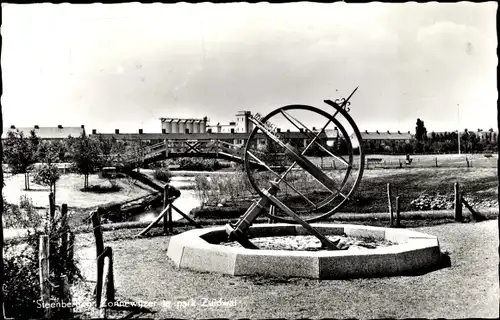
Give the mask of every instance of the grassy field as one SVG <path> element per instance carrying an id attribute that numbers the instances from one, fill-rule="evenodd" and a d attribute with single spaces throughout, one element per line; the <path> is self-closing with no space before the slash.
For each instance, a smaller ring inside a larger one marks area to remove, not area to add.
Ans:
<path id="1" fill-rule="evenodd" d="M 359 204 L 366 209 L 360 212 L 382 212 L 387 211 L 388 203 L 386 191 L 387 189 L 387 182 L 391 184 L 394 197 L 399 196 L 400 200 L 401 210 L 406 211 L 412 210 L 409 203 L 420 195 L 425 193 L 433 195 L 438 193 L 444 195 L 452 196 L 455 181 L 460 184 L 462 192 L 479 204 L 489 201 L 496 203 L 498 191 L 498 185 L 497 170 L 490 168 L 435 168 L 431 169 L 421 168 L 412 168 L 410 169 L 394 169 L 368 170 L 365 172 L 354 202 L 349 202 L 341 211 L 350 212 L 357 212 Z"/>
<path id="2" fill-rule="evenodd" d="M 436 159 L 438 167 L 453 168 L 467 168 L 467 160 L 469 160 L 469 166 L 480 168 L 496 168 L 498 165 L 498 154 L 492 154 L 490 158 L 482 154 L 446 154 L 410 155 L 412 162 L 408 165 L 405 163 L 406 155 L 384 155 L 370 154 L 365 156 L 368 169 L 377 168 L 399 168 L 401 163 L 403 168 L 431 168 L 436 167 Z M 335 161 L 335 167 L 341 167 L 340 162 L 332 157 L 323 157 L 323 168 L 330 168 L 333 166 L 332 161 Z M 310 157 L 308 158 L 319 167 L 322 161 L 320 157 Z M 359 166 L 359 162 L 355 162 L 355 167 Z"/>
<path id="3" fill-rule="evenodd" d="M 450 224 L 413 229 L 438 236 L 442 251 L 450 256 L 452 266 L 422 275 L 365 279 L 320 281 L 294 278 L 290 279 L 251 277 L 234 277 L 208 273 L 193 272 L 174 267 L 166 255 L 169 239 L 168 235 L 143 239 L 127 239 L 126 233 L 134 233 L 129 230 L 105 234 L 105 243 L 113 248 L 117 299 L 128 306 L 111 312 L 111 316 L 118 317 L 131 316 L 153 318 L 358 318 L 471 318 L 480 317 L 489 318 L 498 317 L 498 238 L 497 221 L 488 221 L 480 223 Z M 83 234 L 78 237 L 76 254 L 80 259 L 83 272 L 87 280 L 75 287 L 75 301 L 78 311 L 88 316 L 92 314 L 89 301 L 95 276 L 95 251 L 91 235 Z M 221 307 L 202 306 L 203 301 L 222 301 L 229 304 Z M 143 302 L 144 309 L 132 308 L 129 304 Z M 168 308 L 163 301 L 171 301 L 174 307 Z"/>

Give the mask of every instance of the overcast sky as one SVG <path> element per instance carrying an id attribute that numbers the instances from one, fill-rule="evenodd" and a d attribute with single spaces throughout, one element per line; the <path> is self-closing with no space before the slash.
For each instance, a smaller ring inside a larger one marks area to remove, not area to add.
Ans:
<path id="1" fill-rule="evenodd" d="M 496 117 L 497 86 L 496 79 L 497 54 L 496 3 L 406 4 L 316 4 L 303 2 L 287 4 L 114 4 L 110 5 L 36 4 L 3 6 L 3 34 L 2 63 L 4 92 L 2 99 L 5 125 L 30 126 L 82 125 L 105 133 L 119 127 L 122 132 L 136 132 L 141 127 L 147 132 L 160 132 L 159 117 L 209 117 L 212 123 L 234 121 L 236 110 L 248 110 L 265 114 L 278 107 L 289 104 L 307 104 L 323 108 L 323 100 L 346 96 L 358 85 L 359 89 L 352 99 L 351 114 L 361 130 L 415 130 L 416 119 L 421 117 L 429 131 L 455 130 L 459 127 L 471 130 L 497 128 Z"/>

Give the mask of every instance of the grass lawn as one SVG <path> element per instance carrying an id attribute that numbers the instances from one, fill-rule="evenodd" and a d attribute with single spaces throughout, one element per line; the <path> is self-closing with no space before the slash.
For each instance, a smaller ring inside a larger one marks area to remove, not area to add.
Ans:
<path id="1" fill-rule="evenodd" d="M 118 191 L 103 193 L 89 192 L 82 192 L 84 180 L 83 175 L 71 174 L 62 175 L 56 186 L 56 205 L 67 203 L 69 211 L 70 223 L 80 223 L 81 218 L 86 217 L 85 214 L 98 206 L 112 202 L 120 202 L 135 198 L 151 193 L 153 190 L 137 181 L 127 178 L 115 179 L 116 183 L 121 189 Z M 49 203 L 48 197 L 50 192 L 48 187 L 39 185 L 30 181 L 30 190 L 24 190 L 24 174 L 17 174 L 6 178 L 3 193 L 7 203 L 18 204 L 21 196 L 27 196 L 31 199 L 35 208 L 49 208 Z M 101 178 L 97 175 L 89 175 L 89 186 L 98 185 L 105 187 L 111 187 L 109 180 Z"/>
<path id="2" fill-rule="evenodd" d="M 166 255 L 169 240 L 169 236 L 160 236 L 143 239 L 127 239 L 126 233 L 134 234 L 134 230 L 123 230 L 105 233 L 105 243 L 113 248 L 115 279 L 118 301 L 146 303 L 145 308 L 137 316 L 156 318 L 321 318 L 329 317 L 338 318 L 453 318 L 498 317 L 498 236 L 497 221 L 462 224 L 454 223 L 413 229 L 438 236 L 442 252 L 447 252 L 451 259 L 451 267 L 418 276 L 394 277 L 367 279 L 321 281 L 306 279 L 268 279 L 257 277 L 235 277 L 177 269 Z M 92 234 L 80 234 L 77 239 L 76 254 L 79 258 L 85 277 L 90 281 L 95 280 L 95 251 Z M 85 282 L 76 287 L 75 303 L 78 311 L 89 313 L 89 301 L 93 282 Z M 218 301 L 227 302 L 226 306 L 202 306 L 203 301 Z M 115 316 L 123 316 L 132 309 L 125 310 L 113 312 Z M 171 308 L 165 307 L 162 301 L 170 301 L 174 303 Z"/>
<path id="3" fill-rule="evenodd" d="M 357 193 L 355 202 L 347 202 L 346 206 L 342 208 L 342 211 L 349 212 L 355 212 L 360 205 L 366 208 L 360 212 L 383 212 L 387 211 L 388 202 L 386 193 L 387 187 L 387 183 L 391 183 L 393 196 L 400 196 L 400 206 L 402 211 L 411 211 L 410 202 L 415 199 L 420 195 L 425 193 L 433 195 L 438 194 L 452 196 L 455 181 L 459 183 L 461 187 L 461 192 L 479 202 L 486 200 L 496 202 L 498 191 L 498 186 L 497 169 L 491 168 L 409 168 L 404 169 L 384 169 L 366 170 Z"/>

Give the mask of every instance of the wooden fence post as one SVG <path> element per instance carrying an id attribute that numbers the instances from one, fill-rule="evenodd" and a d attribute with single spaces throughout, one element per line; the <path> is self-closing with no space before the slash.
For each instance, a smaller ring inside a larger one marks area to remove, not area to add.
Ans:
<path id="1" fill-rule="evenodd" d="M 473 220 L 478 222 L 483 221 L 488 219 L 483 215 L 477 211 L 473 209 L 471 205 L 466 201 L 463 192 L 461 195 L 461 199 L 460 199 L 462 203 L 470 212 Z"/>
<path id="2" fill-rule="evenodd" d="M 61 209 L 61 228 L 63 232 L 61 236 L 61 253 L 60 253 L 64 260 L 65 266 L 65 267 L 68 266 L 67 260 L 68 258 L 67 251 L 68 253 L 68 231 L 69 233 L 68 219 L 67 215 L 68 209 L 67 204 L 62 204 Z"/>
<path id="3" fill-rule="evenodd" d="M 104 291 L 100 299 L 97 303 L 97 307 L 99 310 L 99 318 L 104 319 L 108 318 L 107 317 L 107 309 L 108 305 L 107 300 L 107 295 L 106 286 L 100 288 L 104 290 Z M 103 261 L 104 271 L 104 275 L 102 276 L 106 277 L 108 275 L 107 272 L 109 269 L 109 260 L 103 255 L 98 259 Z"/>
<path id="4" fill-rule="evenodd" d="M 63 261 L 64 268 L 62 269 L 67 270 L 70 264 L 70 257 L 68 254 L 69 232 L 68 219 L 67 215 L 68 209 L 67 204 L 61 204 L 61 227 L 62 233 L 60 239 L 60 255 Z M 59 279 L 59 300 L 67 305 L 59 309 L 60 317 L 64 319 L 68 318 L 70 314 L 71 296 L 67 275 L 60 275 Z"/>
<path id="5" fill-rule="evenodd" d="M 104 284 L 106 301 L 109 302 L 115 302 L 115 293 L 114 280 L 113 259 L 113 255 L 112 248 L 110 247 L 106 247 L 104 257 L 108 258 L 107 259 L 107 269 L 105 268 L 106 277 L 104 279 Z"/>
<path id="6" fill-rule="evenodd" d="M 173 234 L 173 223 L 172 210 L 172 206 L 173 205 L 169 204 L 167 212 L 168 218 L 168 230 L 170 234 Z"/>
<path id="7" fill-rule="evenodd" d="M 390 218 L 390 226 L 393 226 L 393 212 L 392 201 L 391 184 L 389 183 L 387 183 L 387 189 L 388 203 Z"/>
<path id="8" fill-rule="evenodd" d="M 96 304 L 97 308 L 99 308 L 101 297 L 102 290 L 104 265 L 103 263 L 104 259 L 100 259 L 104 252 L 104 246 L 102 232 L 100 224 L 100 208 L 99 208 L 93 212 L 91 217 L 92 219 L 93 230 L 96 241 L 96 247 L 97 269 L 97 280 L 95 293 L 96 297 Z"/>
<path id="9" fill-rule="evenodd" d="M 67 275 L 60 275 L 59 282 L 59 302 L 64 303 L 59 309 L 59 312 L 58 317 L 61 319 L 69 319 L 71 314 L 71 306 L 72 302 L 71 293 L 69 288 L 69 284 Z"/>
<path id="10" fill-rule="evenodd" d="M 57 244 L 58 244 L 58 240 L 54 231 L 57 230 L 56 226 L 54 225 L 55 221 L 55 211 L 56 211 L 54 194 L 51 191 L 49 194 L 49 223 L 48 227 L 49 237 L 49 252 L 53 254 L 56 252 Z"/>
<path id="11" fill-rule="evenodd" d="M 168 189 L 169 185 L 167 184 L 165 184 L 163 194 L 164 194 L 163 201 L 163 209 L 165 210 L 169 204 L 168 202 L 168 198 L 169 194 L 168 193 Z M 168 233 L 168 211 L 163 217 L 163 231 L 164 233 Z"/>
<path id="12" fill-rule="evenodd" d="M 49 225 L 52 226 L 53 220 L 54 222 L 55 212 L 55 205 L 54 194 L 51 192 L 49 195 L 49 206 L 50 220 Z"/>
<path id="13" fill-rule="evenodd" d="M 103 254 L 98 258 L 101 260 L 104 267 L 103 277 L 104 281 L 103 280 L 104 286 L 101 288 L 103 291 L 99 301 L 98 302 L 99 313 L 99 317 L 104 319 L 108 317 L 106 313 L 108 307 L 110 307 L 110 304 L 115 302 L 115 292 L 113 270 L 113 264 L 112 251 L 111 247 L 106 247 Z"/>
<path id="14" fill-rule="evenodd" d="M 400 227 L 400 199 L 399 201 L 400 197 L 398 195 L 396 198 L 396 227 Z"/>
<path id="15" fill-rule="evenodd" d="M 67 233 L 68 243 L 68 258 L 71 262 L 73 260 L 74 256 L 74 252 L 75 234 L 71 231 Z"/>
<path id="16" fill-rule="evenodd" d="M 271 217 L 275 215 L 275 206 L 273 205 L 272 204 L 269 208 L 269 214 L 272 216 L 270 217 L 268 222 L 272 224 L 276 221 Z"/>
<path id="17" fill-rule="evenodd" d="M 455 205 L 454 211 L 455 215 L 455 221 L 462 222 L 462 205 L 461 196 L 459 192 L 459 184 L 457 183 L 454 184 Z"/>
<path id="18" fill-rule="evenodd" d="M 50 282 L 49 275 L 50 277 L 49 262 L 50 247 L 49 240 L 49 236 L 45 235 L 40 236 L 39 251 L 39 274 L 40 280 L 41 300 L 43 304 L 45 317 L 47 319 L 51 319 L 50 296 L 51 292 L 50 287 Z"/>

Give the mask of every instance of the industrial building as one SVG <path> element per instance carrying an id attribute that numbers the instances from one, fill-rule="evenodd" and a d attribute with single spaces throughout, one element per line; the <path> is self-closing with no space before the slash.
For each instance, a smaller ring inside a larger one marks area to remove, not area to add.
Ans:
<path id="1" fill-rule="evenodd" d="M 188 133 L 186 134 L 195 133 L 206 133 L 208 119 L 209 118 L 205 117 L 201 119 L 186 118 L 188 119 L 172 118 L 160 118 L 161 124 L 162 133 Z"/>
<path id="2" fill-rule="evenodd" d="M 230 122 L 226 125 L 222 125 L 218 123 L 214 125 L 207 125 L 207 132 L 212 133 L 249 133 L 253 128 L 253 124 L 250 120 L 251 115 L 252 115 L 250 111 L 238 111 L 236 115 L 236 122 Z"/>

